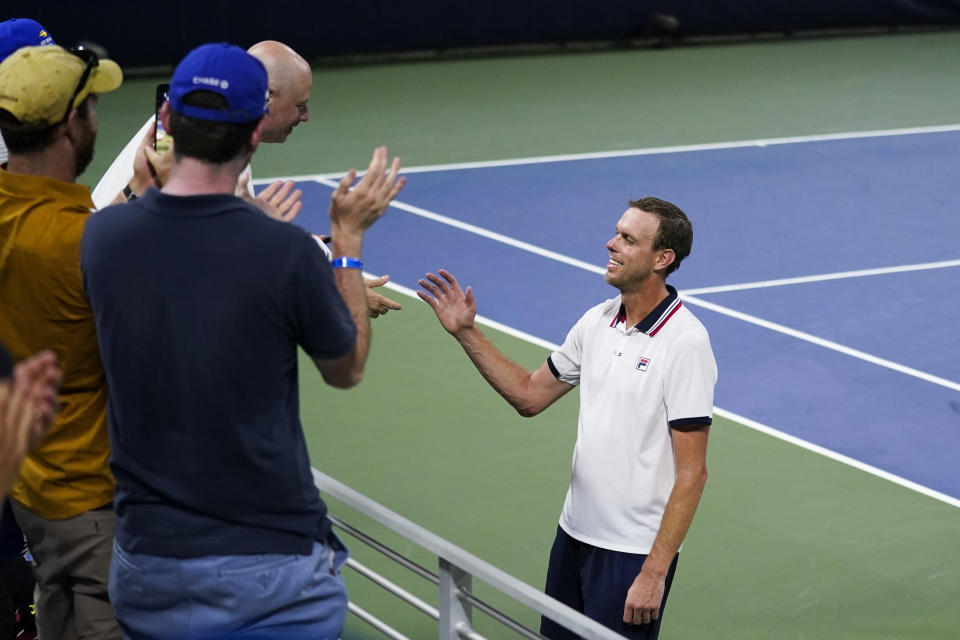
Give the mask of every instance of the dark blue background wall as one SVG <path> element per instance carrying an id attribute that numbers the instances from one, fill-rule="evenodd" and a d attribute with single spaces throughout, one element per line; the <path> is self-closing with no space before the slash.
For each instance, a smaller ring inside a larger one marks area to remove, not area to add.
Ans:
<path id="1" fill-rule="evenodd" d="M 33 17 L 46 27 L 60 44 L 71 44 L 83 38 L 101 43 L 123 67 L 176 63 L 192 46 L 211 41 L 228 41 L 245 46 L 266 38 L 285 41 L 307 57 L 552 42 L 626 39 L 652 35 L 651 14 L 659 12 L 678 17 L 680 36 L 872 27 L 960 24 L 960 0 L 694 0 L 557 0 L 550 2 L 527 0 L 369 0 L 362 2 L 211 0 L 112 1 L 95 3 L 57 0 L 48 0 L 33 6 L 22 2 L 9 17 Z"/>

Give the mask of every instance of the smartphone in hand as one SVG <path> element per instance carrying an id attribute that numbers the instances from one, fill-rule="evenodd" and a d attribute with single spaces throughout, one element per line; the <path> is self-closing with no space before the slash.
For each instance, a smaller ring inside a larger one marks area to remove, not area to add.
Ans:
<path id="1" fill-rule="evenodd" d="M 159 153 L 165 153 L 170 147 L 173 140 L 172 136 L 165 130 L 159 115 L 161 108 L 166 101 L 169 88 L 169 84 L 163 83 L 156 86 L 155 101 L 155 127 L 154 149 Z"/>

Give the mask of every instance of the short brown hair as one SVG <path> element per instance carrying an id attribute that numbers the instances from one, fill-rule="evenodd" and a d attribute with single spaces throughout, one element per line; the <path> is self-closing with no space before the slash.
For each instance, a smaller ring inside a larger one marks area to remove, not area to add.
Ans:
<path id="1" fill-rule="evenodd" d="M 654 250 L 671 249 L 675 255 L 675 260 L 667 269 L 666 276 L 678 269 L 683 259 L 690 255 L 693 239 L 693 232 L 692 225 L 686 215 L 680 208 L 673 204 L 655 197 L 649 196 L 630 201 L 628 206 L 656 215 L 659 219 L 659 227 L 653 245 Z"/>
<path id="2" fill-rule="evenodd" d="M 31 127 L 22 123 L 8 111 L 0 108 L 0 134 L 10 153 L 17 154 L 23 154 L 40 152 L 50 147 L 55 139 L 55 131 L 63 122 L 66 118 L 55 124 L 41 128 Z M 89 94 L 76 108 L 78 116 L 85 119 L 89 117 Z"/>
<path id="3" fill-rule="evenodd" d="M 221 122 L 204 120 L 183 115 L 171 110 L 170 117 L 170 133 L 174 140 L 174 153 L 176 158 L 188 157 L 212 164 L 222 164 L 234 159 L 241 152 L 261 119 L 243 123 Z M 185 95 L 183 99 L 184 104 L 212 109 L 226 110 L 228 106 L 226 99 L 220 95 L 209 91 L 197 90 Z"/>

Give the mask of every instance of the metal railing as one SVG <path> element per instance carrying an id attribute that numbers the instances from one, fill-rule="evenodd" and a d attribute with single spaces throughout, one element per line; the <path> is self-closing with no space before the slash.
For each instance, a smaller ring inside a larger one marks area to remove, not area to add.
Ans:
<path id="1" fill-rule="evenodd" d="M 321 491 L 437 556 L 438 568 L 436 573 L 418 564 L 334 516 L 329 517 L 336 527 L 424 579 L 436 585 L 438 595 L 436 608 L 351 557 L 347 562 L 347 566 L 438 622 L 438 640 L 487 640 L 473 629 L 473 611 L 478 610 L 522 636 L 532 640 L 542 640 L 542 636 L 473 595 L 472 580 L 476 578 L 499 592 L 589 640 L 623 640 L 620 635 L 525 583 L 388 509 L 318 470 L 313 469 L 315 484 Z M 372 614 L 351 602 L 348 607 L 351 613 L 393 640 L 409 640 L 406 636 Z"/>

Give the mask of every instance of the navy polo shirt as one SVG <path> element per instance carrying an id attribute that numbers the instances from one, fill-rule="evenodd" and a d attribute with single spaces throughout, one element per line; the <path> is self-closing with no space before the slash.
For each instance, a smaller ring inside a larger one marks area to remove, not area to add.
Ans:
<path id="1" fill-rule="evenodd" d="M 117 541 L 126 551 L 169 557 L 271 553 L 304 554 L 330 531 L 325 507 L 314 485 L 299 416 L 297 364 L 298 344 L 313 358 L 334 359 L 349 353 L 356 341 L 356 327 L 336 287 L 331 268 L 312 238 L 303 229 L 273 220 L 233 195 L 170 196 L 153 189 L 132 203 L 105 208 L 88 218 L 81 249 L 84 286 L 95 316 L 101 355 L 109 389 L 108 412 L 112 469 L 116 478 Z"/>

